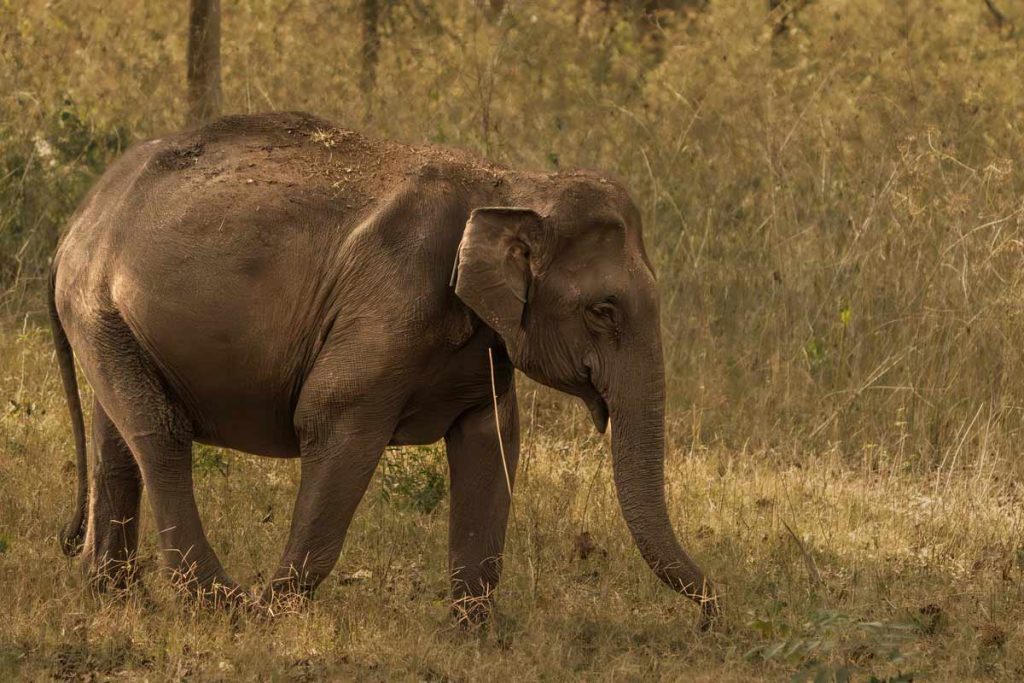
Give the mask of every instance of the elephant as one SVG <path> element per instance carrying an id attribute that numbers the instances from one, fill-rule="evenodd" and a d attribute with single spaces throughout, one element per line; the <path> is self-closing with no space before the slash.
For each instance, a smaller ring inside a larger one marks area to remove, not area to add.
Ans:
<path id="1" fill-rule="evenodd" d="M 518 172 L 459 150 L 373 139 L 303 112 L 227 116 L 193 129 L 135 144 L 108 167 L 73 215 L 52 259 L 48 309 L 75 443 L 78 483 L 74 514 L 59 536 L 67 555 L 84 551 L 84 564 L 92 578 L 120 586 L 133 582 L 141 492 L 147 489 L 162 561 L 190 595 L 244 595 L 226 573 L 205 535 L 195 501 L 191 463 L 193 442 L 300 461 L 300 479 L 284 555 L 256 603 L 284 596 L 310 596 L 339 559 L 348 526 L 387 446 L 445 442 L 450 477 L 449 566 L 453 610 L 471 620 L 486 621 L 499 575 L 519 449 L 515 372 L 583 400 L 600 433 L 610 421 L 614 481 L 624 520 L 643 558 L 662 582 L 698 603 L 705 624 L 720 611 L 714 586 L 680 546 L 670 521 L 664 492 L 665 380 L 656 279 L 642 239 L 640 212 L 621 183 L 594 171 Z M 91 483 L 75 358 L 93 391 L 93 459 Z"/>

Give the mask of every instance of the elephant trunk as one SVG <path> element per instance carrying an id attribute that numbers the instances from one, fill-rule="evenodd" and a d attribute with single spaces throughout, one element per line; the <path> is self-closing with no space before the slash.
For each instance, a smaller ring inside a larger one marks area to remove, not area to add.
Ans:
<path id="1" fill-rule="evenodd" d="M 641 359 L 641 354 L 632 355 L 633 362 L 620 367 L 621 374 L 610 382 L 612 389 L 606 398 L 611 415 L 614 480 L 621 509 L 630 532 L 644 559 L 659 578 L 670 587 L 697 602 L 702 608 L 706 624 L 718 613 L 715 589 L 700 568 L 695 564 L 679 544 L 669 518 L 664 489 L 665 427 L 664 416 L 664 373 L 659 344 L 653 358 Z"/>

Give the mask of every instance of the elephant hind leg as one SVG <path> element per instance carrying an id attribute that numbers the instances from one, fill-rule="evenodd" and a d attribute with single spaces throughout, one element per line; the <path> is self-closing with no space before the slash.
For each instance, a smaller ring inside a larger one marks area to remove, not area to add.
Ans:
<path id="1" fill-rule="evenodd" d="M 130 450 L 141 473 L 155 520 L 162 557 L 178 585 L 192 595 L 216 601 L 234 602 L 243 596 L 237 585 L 228 578 L 205 536 L 194 496 L 192 474 L 192 422 L 159 371 L 139 344 L 118 312 L 111 307 L 90 318 L 79 336 L 76 352 L 104 413 Z M 97 491 L 97 507 L 102 511 L 101 491 Z"/>
<path id="2" fill-rule="evenodd" d="M 142 480 L 139 468 L 129 447 L 98 400 L 94 400 L 93 425 L 95 460 L 85 543 L 87 567 L 100 588 L 126 588 L 136 575 L 136 560 Z"/>

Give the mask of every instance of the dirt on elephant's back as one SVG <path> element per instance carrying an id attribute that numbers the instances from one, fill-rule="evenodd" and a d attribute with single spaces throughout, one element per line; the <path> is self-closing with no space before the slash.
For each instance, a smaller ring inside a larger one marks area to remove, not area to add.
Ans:
<path id="1" fill-rule="evenodd" d="M 163 148 L 155 155 L 152 166 L 163 173 L 192 174 L 199 183 L 225 181 L 237 175 L 244 184 L 285 185 L 302 194 L 313 194 L 343 203 L 349 208 L 357 208 L 385 194 L 411 176 L 441 178 L 456 184 L 466 184 L 489 178 L 497 184 L 508 170 L 465 151 L 435 146 L 411 146 L 370 137 L 301 111 L 265 114 L 229 116 L 163 140 Z"/>

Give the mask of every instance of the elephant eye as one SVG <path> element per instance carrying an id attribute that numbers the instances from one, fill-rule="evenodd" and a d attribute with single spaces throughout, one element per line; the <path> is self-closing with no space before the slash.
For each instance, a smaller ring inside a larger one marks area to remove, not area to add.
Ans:
<path id="1" fill-rule="evenodd" d="M 589 305 L 586 309 L 586 316 L 589 323 L 600 330 L 605 331 L 616 331 L 618 324 L 618 310 L 614 302 L 614 297 L 609 298 Z"/>

